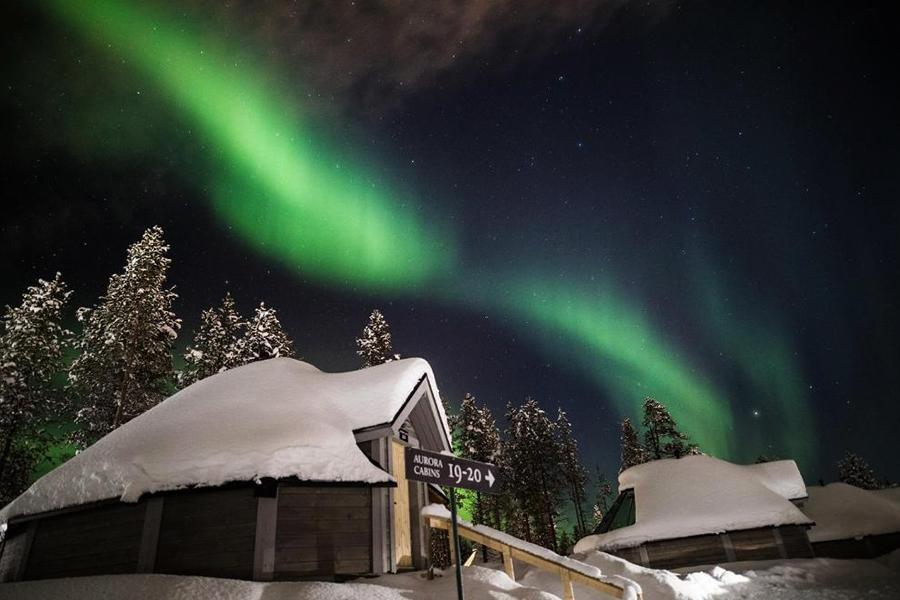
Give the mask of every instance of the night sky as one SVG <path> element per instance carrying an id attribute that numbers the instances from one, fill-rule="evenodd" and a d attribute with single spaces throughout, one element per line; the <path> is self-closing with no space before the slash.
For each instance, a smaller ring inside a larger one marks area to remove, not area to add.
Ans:
<path id="1" fill-rule="evenodd" d="M 895 436 L 900 419 L 900 318 L 897 314 L 900 223 L 900 129 L 895 16 L 877 4 L 575 1 L 557 7 L 534 1 L 266 3 L 242 2 L 5 2 L 0 14 L 2 53 L 0 188 L 5 205 L 1 222 L 0 303 L 15 303 L 27 284 L 58 271 L 75 291 L 74 306 L 92 304 L 123 263 L 125 250 L 149 225 L 163 225 L 171 250 L 184 348 L 202 310 L 230 290 L 245 313 L 261 300 L 276 307 L 302 358 L 327 371 L 357 368 L 354 340 L 373 307 L 380 307 L 392 326 L 397 352 L 430 360 L 445 401 L 455 406 L 467 391 L 490 405 L 501 423 L 505 404 L 533 395 L 550 412 L 561 406 L 570 414 L 587 463 L 614 473 L 618 463 L 618 423 L 649 394 L 667 404 L 700 447 L 723 458 L 751 462 L 759 453 L 798 459 L 808 483 L 836 477 L 835 461 L 848 449 L 862 454 L 883 477 L 900 478 Z"/>

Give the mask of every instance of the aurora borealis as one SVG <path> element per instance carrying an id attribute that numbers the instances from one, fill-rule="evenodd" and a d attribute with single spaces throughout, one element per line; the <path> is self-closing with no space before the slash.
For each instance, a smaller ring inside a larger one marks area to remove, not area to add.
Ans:
<path id="1" fill-rule="evenodd" d="M 129 149 L 128 174 L 158 164 L 168 188 L 185 189 L 185 208 L 173 208 L 152 191 L 144 201 L 176 224 L 175 252 L 202 256 L 187 259 L 202 282 L 178 281 L 183 298 L 193 293 L 190 309 L 213 302 L 227 286 L 260 296 L 297 320 L 302 355 L 323 367 L 352 368 L 353 358 L 335 358 L 346 344 L 327 337 L 353 335 L 365 306 L 382 305 L 405 354 L 422 354 L 432 363 L 450 401 L 470 390 L 496 408 L 527 393 L 573 413 L 592 463 L 613 466 L 617 420 L 634 415 L 644 395 L 661 399 L 704 451 L 745 461 L 763 453 L 795 457 L 810 477 L 824 467 L 822 435 L 843 423 L 845 442 L 858 430 L 836 415 L 860 371 L 848 355 L 826 356 L 848 346 L 847 319 L 866 320 L 853 306 L 857 290 L 838 257 L 844 238 L 823 249 L 796 238 L 840 220 L 806 196 L 821 167 L 803 152 L 786 160 L 771 160 L 770 152 L 807 139 L 800 124 L 793 140 L 778 139 L 786 111 L 764 93 L 739 124 L 723 98 L 747 93 L 724 72 L 733 65 L 712 61 L 706 74 L 720 85 L 687 77 L 678 61 L 697 58 L 691 48 L 667 55 L 681 28 L 695 27 L 720 43 L 701 16 L 671 17 L 649 31 L 604 43 L 605 28 L 572 22 L 570 38 L 529 66 L 493 71 L 472 58 L 470 88 L 463 68 L 446 88 L 421 77 L 406 104 L 376 118 L 322 114 L 302 78 L 293 76 L 291 54 L 248 46 L 237 22 L 166 4 L 94 0 L 83 3 L 52 1 L 22 11 L 40 22 L 39 35 L 61 35 L 99 69 L 81 88 L 76 78 L 51 84 L 78 88 L 66 109 L 76 115 L 109 106 L 110 90 L 136 85 L 161 101 L 109 115 L 134 129 L 177 139 L 181 155 L 162 143 Z M 56 152 L 122 166 L 109 141 L 85 129 L 75 147 L 63 137 L 48 145 Z M 659 38 L 658 60 L 645 63 L 636 58 L 647 37 Z M 22 126 L 43 140 L 42 114 L 30 113 Z M 121 65 L 129 77 L 104 80 L 103 60 Z M 262 284 L 240 270 L 274 270 L 277 281 Z M 896 350 L 874 345 L 866 353 L 896 362 Z M 665 78 L 685 80 L 654 93 L 640 91 Z M 114 171 L 116 193 L 130 194 L 127 175 Z M 762 62 L 773 69 L 782 57 L 774 46 Z M 580 66 L 599 43 L 607 54 Z M 882 264 L 862 287 L 878 286 Z M 890 330 L 897 322 L 891 316 L 875 328 Z M 340 321 L 340 328 L 319 320 L 322 313 Z M 529 120 L 526 111 L 551 105 Z M 874 389 L 887 389 L 889 374 Z"/>

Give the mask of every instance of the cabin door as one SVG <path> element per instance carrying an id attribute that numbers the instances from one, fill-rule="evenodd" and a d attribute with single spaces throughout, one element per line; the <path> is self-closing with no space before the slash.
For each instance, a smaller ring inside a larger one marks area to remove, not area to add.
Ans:
<path id="1" fill-rule="evenodd" d="M 394 547 L 397 569 L 413 568 L 411 524 L 410 517 L 410 498 L 408 481 L 405 475 L 405 446 L 398 441 L 391 439 L 393 474 L 398 486 L 392 489 L 393 493 L 393 525 L 395 533 L 394 540 Z"/>

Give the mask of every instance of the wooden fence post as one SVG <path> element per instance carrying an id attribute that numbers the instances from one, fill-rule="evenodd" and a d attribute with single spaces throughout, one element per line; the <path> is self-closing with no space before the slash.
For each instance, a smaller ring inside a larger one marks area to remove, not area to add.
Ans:
<path id="1" fill-rule="evenodd" d="M 515 573 L 513 560 L 509 546 L 504 546 L 502 550 L 502 557 L 504 570 L 507 575 L 511 580 L 515 581 Z"/>
<path id="2" fill-rule="evenodd" d="M 573 585 L 571 580 L 569 571 L 564 569 L 560 571 L 561 576 L 561 580 L 563 588 L 563 600 L 574 600 L 574 594 Z"/>

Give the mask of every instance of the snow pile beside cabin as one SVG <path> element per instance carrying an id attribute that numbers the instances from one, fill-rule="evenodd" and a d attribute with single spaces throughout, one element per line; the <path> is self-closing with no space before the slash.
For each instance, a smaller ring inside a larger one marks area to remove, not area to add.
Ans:
<path id="1" fill-rule="evenodd" d="M 636 546 L 646 542 L 770 526 L 811 524 L 811 520 L 789 501 L 791 497 L 800 498 L 806 495 L 802 478 L 794 461 L 779 461 L 766 467 L 737 465 L 708 456 L 701 455 L 672 459 L 657 460 L 635 466 L 622 472 L 619 477 L 619 490 L 634 489 L 636 511 L 635 524 L 581 539 L 575 546 L 575 552 L 586 552 L 597 549 L 610 550 Z"/>
<path id="2" fill-rule="evenodd" d="M 0 512 L 0 523 L 12 517 L 108 499 L 137 501 L 142 494 L 195 486 L 210 486 L 265 477 L 281 478 L 294 476 L 304 481 L 381 483 L 393 481 L 391 476 L 373 464 L 357 446 L 352 430 L 391 422 L 424 375 L 435 381 L 428 363 L 421 359 L 405 359 L 354 372 L 327 374 L 304 362 L 286 358 L 276 358 L 239 367 L 197 382 L 114 431 L 39 480 Z M 442 422 L 447 423 L 441 407 Z"/>
<path id="3" fill-rule="evenodd" d="M 803 507 L 803 512 L 817 524 L 808 532 L 811 543 L 860 537 L 864 536 L 900 532 L 900 503 L 882 490 L 867 490 L 839 482 L 823 486 L 812 486 L 808 488 L 809 496 Z"/>

